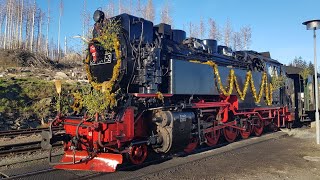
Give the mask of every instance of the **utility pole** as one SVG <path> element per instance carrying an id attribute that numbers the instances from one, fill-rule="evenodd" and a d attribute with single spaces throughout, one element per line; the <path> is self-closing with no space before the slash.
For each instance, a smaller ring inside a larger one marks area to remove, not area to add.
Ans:
<path id="1" fill-rule="evenodd" d="M 301 23 L 304 25 L 306 25 L 307 30 L 313 30 L 314 49 L 314 65 L 315 83 L 315 106 L 316 104 L 315 111 L 316 130 L 316 141 L 319 146 L 320 144 L 320 131 L 319 112 L 319 96 L 318 89 L 319 91 L 318 81 L 317 66 L 316 47 L 316 30 L 320 28 L 320 20 L 312 20 Z"/>

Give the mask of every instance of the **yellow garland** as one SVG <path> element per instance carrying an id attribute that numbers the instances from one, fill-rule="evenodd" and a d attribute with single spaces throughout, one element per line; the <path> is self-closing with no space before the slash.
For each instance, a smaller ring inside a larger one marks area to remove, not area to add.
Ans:
<path id="1" fill-rule="evenodd" d="M 160 91 L 155 94 L 157 94 L 157 98 L 163 102 L 164 102 L 164 96 L 163 95 Z"/>
<path id="2" fill-rule="evenodd" d="M 112 90 L 114 85 L 118 78 L 120 73 L 121 63 L 122 60 L 121 59 L 120 42 L 119 41 L 117 37 L 113 38 L 113 42 L 116 58 L 117 61 L 115 67 L 114 65 L 113 71 L 112 78 L 108 81 L 101 83 L 94 82 L 91 75 L 89 61 L 89 54 L 87 57 L 85 61 L 85 67 L 87 74 L 89 82 L 90 82 L 94 89 L 99 90 L 103 90 L 106 96 L 107 103 L 108 101 L 109 103 L 109 107 L 112 108 L 116 106 L 116 101 L 115 96 L 117 96 L 113 93 L 111 93 Z"/>
<path id="3" fill-rule="evenodd" d="M 72 105 L 70 106 L 73 110 L 75 112 L 79 113 L 83 107 L 83 100 L 81 96 L 81 93 L 77 92 L 73 92 L 75 93 L 72 93 L 72 95 L 74 99 L 74 101 Z"/>
<path id="4" fill-rule="evenodd" d="M 225 88 L 222 83 L 218 68 L 218 66 L 212 61 L 208 61 L 201 64 L 203 64 L 209 65 L 213 68 L 213 72 L 215 76 L 215 80 L 218 85 L 219 90 L 222 94 L 226 96 L 230 96 L 232 94 L 233 90 L 233 86 L 235 85 L 236 90 L 241 100 L 244 100 L 247 93 L 248 87 L 250 83 L 252 94 L 256 103 L 260 103 L 261 99 L 263 95 L 263 91 L 265 92 L 266 100 L 266 104 L 268 105 L 272 105 L 272 96 L 273 88 L 271 83 L 268 83 L 267 76 L 265 72 L 262 74 L 260 88 L 259 93 L 257 94 L 252 76 L 252 72 L 250 71 L 247 72 L 243 89 L 241 90 L 239 85 L 237 81 L 237 78 L 233 69 L 230 70 L 228 80 L 228 86 Z M 192 60 L 188 62 L 198 63 L 201 63 L 200 61 L 199 61 Z"/>

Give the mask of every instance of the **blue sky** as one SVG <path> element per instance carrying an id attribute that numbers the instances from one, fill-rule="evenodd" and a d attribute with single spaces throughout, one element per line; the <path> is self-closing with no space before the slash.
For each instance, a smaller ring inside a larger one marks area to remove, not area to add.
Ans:
<path id="1" fill-rule="evenodd" d="M 200 0 L 194 1 L 188 0 L 171 0 L 169 2 L 172 8 L 172 14 L 175 28 L 182 29 L 184 24 L 190 22 L 197 23 L 201 17 L 204 19 L 213 18 L 219 26 L 223 26 L 228 18 L 230 19 L 233 29 L 238 31 L 241 26 L 250 25 L 252 29 L 252 42 L 250 48 L 259 52 L 266 51 L 270 51 L 272 58 L 276 59 L 285 64 L 286 64 L 296 57 L 300 56 L 307 61 L 313 61 L 313 40 L 312 31 L 308 31 L 301 23 L 307 20 L 314 19 L 320 19 L 320 0 L 266 0 L 262 1 L 252 0 Z M 62 22 L 61 38 L 67 37 L 70 44 L 75 47 L 80 46 L 80 40 L 70 38 L 75 35 L 82 34 L 81 24 L 82 24 L 80 15 L 83 8 L 83 0 L 64 0 L 64 10 Z M 51 0 L 50 5 L 52 20 L 51 28 L 50 32 L 55 39 L 57 37 L 58 27 L 58 14 L 59 0 Z M 88 11 L 92 14 L 94 10 L 100 7 L 105 7 L 109 1 L 105 0 L 87 0 L 88 6 Z M 156 10 L 156 15 L 160 16 L 160 9 L 166 1 L 153 0 Z M 47 0 L 37 0 L 37 3 L 45 12 L 47 8 Z M 317 31 L 319 35 L 317 39 L 320 48 L 320 31 Z M 320 54 L 319 47 L 316 51 Z M 158 17 L 156 23 L 160 22 Z M 116 4 L 119 0 L 114 0 Z M 93 24 L 92 17 L 90 22 Z M 129 0 L 121 0 L 127 2 Z M 147 0 L 140 0 L 143 2 Z"/>

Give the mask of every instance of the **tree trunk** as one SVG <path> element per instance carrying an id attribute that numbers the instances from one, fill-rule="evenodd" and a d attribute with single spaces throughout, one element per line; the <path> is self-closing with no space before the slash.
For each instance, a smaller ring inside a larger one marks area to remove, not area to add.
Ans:
<path id="1" fill-rule="evenodd" d="M 61 23 L 61 18 L 62 14 L 63 4 L 62 0 L 60 0 L 60 7 L 59 18 L 59 22 L 58 37 L 58 63 L 60 59 L 60 37 Z"/>
<path id="2" fill-rule="evenodd" d="M 5 26 L 4 31 L 5 29 L 4 36 L 4 40 L 3 44 L 4 42 L 3 47 L 5 49 L 7 49 L 7 43 L 8 29 L 8 21 L 9 7 L 9 0 L 7 2 L 5 21 Z"/>
<path id="3" fill-rule="evenodd" d="M 43 14 L 40 8 L 39 10 L 39 16 L 38 25 L 38 29 L 37 44 L 37 52 L 42 52 L 41 43 L 41 38 L 42 34 L 41 36 L 42 30 L 42 18 Z"/>
<path id="4" fill-rule="evenodd" d="M 20 10 L 21 6 L 20 1 L 18 1 L 17 0 L 16 5 L 15 12 L 16 10 L 15 26 L 15 41 L 14 45 L 15 47 L 13 48 L 17 49 L 19 46 L 19 32 L 18 28 L 19 30 L 20 20 Z"/>
<path id="5" fill-rule="evenodd" d="M 24 0 L 21 0 L 21 4 L 20 15 L 20 22 L 19 37 L 19 48 L 22 48 L 22 34 L 23 20 L 23 12 L 24 4 Z"/>
<path id="6" fill-rule="evenodd" d="M 47 35 L 46 40 L 46 54 L 48 58 L 49 56 L 49 32 L 50 18 L 50 0 L 48 0 L 48 10 L 47 14 L 48 12 L 47 23 L 47 34 L 46 37 Z"/>
<path id="7" fill-rule="evenodd" d="M 64 51 L 64 57 L 67 53 L 67 37 L 65 35 L 65 41 L 64 46 L 65 44 Z"/>
<path id="8" fill-rule="evenodd" d="M 32 21 L 31 30 L 30 45 L 30 50 L 32 53 L 33 49 L 34 35 L 34 31 L 35 17 L 36 2 L 36 1 L 34 1 L 34 3 L 32 13 Z"/>

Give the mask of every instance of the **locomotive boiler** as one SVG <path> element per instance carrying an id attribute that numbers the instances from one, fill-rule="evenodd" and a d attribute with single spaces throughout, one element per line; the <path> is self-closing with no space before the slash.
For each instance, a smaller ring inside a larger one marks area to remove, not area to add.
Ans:
<path id="1" fill-rule="evenodd" d="M 112 172 L 123 162 L 123 157 L 127 157 L 132 164 L 140 164 L 144 162 L 150 150 L 157 153 L 166 154 L 181 151 L 191 152 L 199 145 L 206 144 L 211 147 L 217 145 L 222 138 L 229 142 L 233 142 L 239 136 L 245 139 L 252 135 L 260 136 L 266 128 L 274 130 L 292 121 L 287 105 L 286 90 L 283 86 L 277 86 L 271 79 L 285 75 L 282 64 L 271 58 L 269 53 L 260 53 L 253 51 L 233 51 L 228 47 L 218 45 L 216 40 L 208 39 L 186 38 L 186 34 L 183 30 L 172 29 L 170 25 L 161 23 L 156 25 L 145 19 L 126 14 L 122 14 L 105 20 L 103 11 L 97 10 L 94 14 L 94 22 L 93 37 L 88 46 L 88 54 L 84 64 L 88 75 L 88 79 L 94 90 L 102 92 L 105 96 L 107 105 L 103 113 L 96 113 L 92 115 L 65 116 L 61 114 L 49 125 L 63 125 L 66 135 L 56 135 L 51 132 L 43 132 L 43 148 L 51 150 L 52 144 L 59 140 L 63 140 L 65 153 L 60 162 L 55 163 L 55 168 Z"/>

